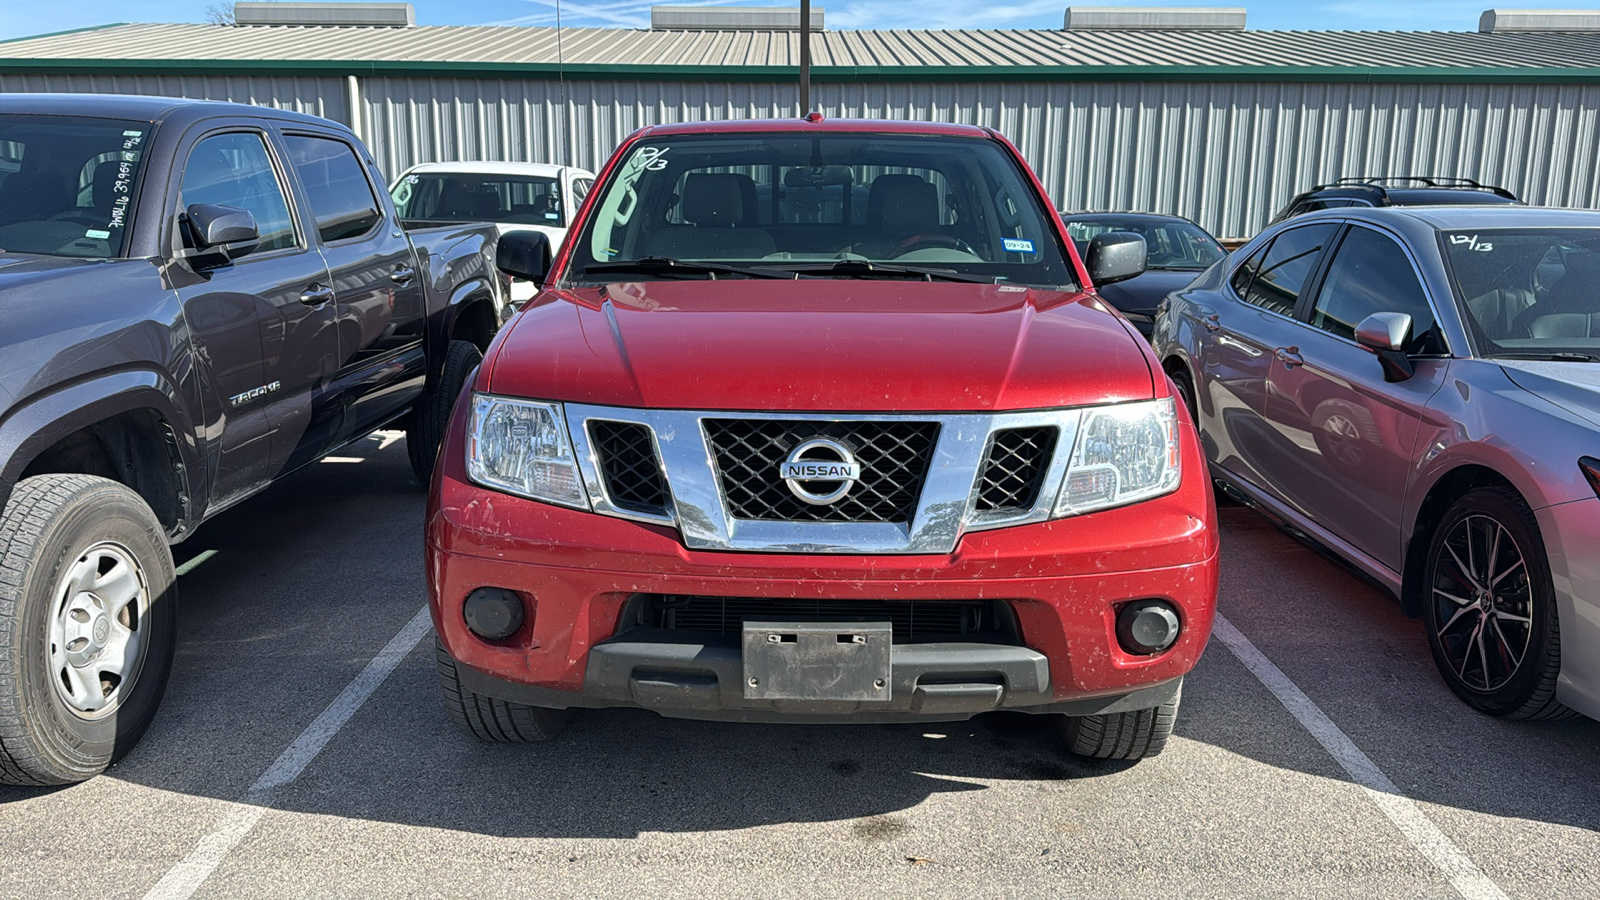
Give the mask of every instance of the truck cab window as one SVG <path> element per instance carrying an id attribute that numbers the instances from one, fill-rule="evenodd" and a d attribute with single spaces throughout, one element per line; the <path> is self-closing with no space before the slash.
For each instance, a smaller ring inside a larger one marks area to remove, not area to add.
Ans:
<path id="1" fill-rule="evenodd" d="M 305 136 L 291 135 L 285 137 L 291 162 L 309 199 L 322 242 L 331 242 L 358 237 L 367 233 L 381 221 L 381 207 L 364 172 L 364 168 L 351 147 L 341 141 Z"/>
<path id="2" fill-rule="evenodd" d="M 254 216 L 260 235 L 255 254 L 290 248 L 298 245 L 283 189 L 272 167 L 266 146 L 259 134 L 236 132 L 205 137 L 189 153 L 181 186 L 181 204 L 185 207 L 198 203 L 222 205 L 247 210 Z"/>

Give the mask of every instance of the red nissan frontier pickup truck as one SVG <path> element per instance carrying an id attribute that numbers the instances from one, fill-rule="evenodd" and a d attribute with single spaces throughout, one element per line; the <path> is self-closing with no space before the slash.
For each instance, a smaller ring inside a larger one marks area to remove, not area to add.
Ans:
<path id="1" fill-rule="evenodd" d="M 428 581 L 446 706 L 456 721 L 483 740 L 530 741 L 553 737 L 572 708 L 631 707 L 702 720 L 844 723 L 962 720 L 994 709 L 1048 714 L 1076 754 L 1133 759 L 1159 754 L 1173 729 L 1183 678 L 1200 657 L 1213 622 L 1219 548 L 1210 482 L 1189 416 L 1144 340 L 1090 288 L 1142 272 L 1144 241 L 1125 232 L 1097 236 L 1080 261 L 1037 180 L 1009 141 L 987 128 L 898 122 L 807 119 L 655 126 L 631 135 L 607 165 L 553 266 L 537 247 L 502 247 L 501 267 L 544 287 L 495 339 L 450 424 L 432 487 L 426 533 Z"/>

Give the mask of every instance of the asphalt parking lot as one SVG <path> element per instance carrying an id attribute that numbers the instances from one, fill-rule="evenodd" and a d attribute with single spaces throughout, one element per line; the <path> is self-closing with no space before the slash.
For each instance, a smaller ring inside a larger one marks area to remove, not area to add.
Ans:
<path id="1" fill-rule="evenodd" d="M 1600 723 L 1582 719 L 1533 725 L 1493 721 L 1460 705 L 1435 676 L 1421 628 L 1384 596 L 1238 506 L 1224 507 L 1222 612 L 1237 636 L 1213 641 L 1187 684 L 1176 738 L 1162 757 L 1131 766 L 1070 758 L 1039 720 L 1016 713 L 945 725 L 824 727 L 707 724 L 663 719 L 641 711 L 581 711 L 555 744 L 487 747 L 458 732 L 441 709 L 422 609 L 421 521 L 424 499 L 396 435 L 376 435 L 214 520 L 178 549 L 184 623 L 170 694 L 145 741 L 106 776 L 60 790 L 0 789 L 0 897 L 345 896 L 997 896 L 1593 897 L 1600 889 Z M 1376 776 L 1399 793 L 1368 790 Z"/>

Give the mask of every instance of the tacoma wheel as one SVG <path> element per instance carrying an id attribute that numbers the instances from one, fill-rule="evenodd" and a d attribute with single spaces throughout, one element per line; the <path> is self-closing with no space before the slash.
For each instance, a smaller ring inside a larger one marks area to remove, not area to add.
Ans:
<path id="1" fill-rule="evenodd" d="M 483 359 L 481 351 L 474 345 L 465 341 L 451 341 L 448 347 L 445 362 L 438 380 L 419 401 L 408 420 L 406 429 L 408 454 L 414 473 L 425 486 L 430 484 L 438 454 L 450 422 L 456 400 Z"/>
<path id="2" fill-rule="evenodd" d="M 161 526 L 146 503 L 129 488 L 107 479 L 80 475 L 47 475 L 27 479 L 16 486 L 0 522 L 0 784 L 49 785 L 79 782 L 99 773 L 133 747 L 151 723 L 163 694 L 175 647 L 176 596 L 172 558 Z"/>
<path id="3" fill-rule="evenodd" d="M 535 707 L 479 695 L 461 685 L 456 662 L 436 638 L 436 662 L 447 712 L 459 726 L 480 740 L 501 743 L 531 743 L 551 740 L 557 735 L 570 716 L 570 710 Z"/>
<path id="4" fill-rule="evenodd" d="M 1162 752 L 1173 730 L 1181 697 L 1181 687 L 1171 701 L 1154 708 L 1117 713 L 1064 717 L 1063 734 L 1069 751 L 1082 756 L 1126 760 L 1137 760 L 1156 756 Z"/>
<path id="5" fill-rule="evenodd" d="M 1548 718 L 1572 714 L 1553 696 L 1560 667 L 1559 629 L 1553 585 L 1544 547 L 1534 516 L 1520 496 L 1509 487 L 1487 487 L 1473 490 L 1452 505 L 1432 534 L 1426 560 L 1424 614 L 1432 654 L 1444 680 L 1460 698 L 1483 713 L 1510 718 Z"/>

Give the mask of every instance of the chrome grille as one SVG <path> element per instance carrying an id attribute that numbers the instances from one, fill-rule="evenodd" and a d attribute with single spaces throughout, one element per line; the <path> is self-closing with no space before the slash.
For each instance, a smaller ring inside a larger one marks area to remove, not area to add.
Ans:
<path id="1" fill-rule="evenodd" d="M 649 429 L 641 424 L 596 420 L 590 420 L 588 427 L 599 458 L 608 496 L 618 509 L 648 514 L 667 514 L 669 505 L 669 497 Z"/>
<path id="2" fill-rule="evenodd" d="M 1030 509 L 1036 504 L 1043 479 L 1053 455 L 1059 431 L 1053 427 L 1007 429 L 995 432 L 982 471 L 976 508 L 979 512 Z"/>
<path id="3" fill-rule="evenodd" d="M 729 515 L 742 520 L 909 523 L 920 496 L 939 431 L 938 422 L 759 420 L 703 419 Z M 797 444 L 820 435 L 837 439 L 850 448 L 861 468 L 861 477 L 844 498 L 826 506 L 814 506 L 797 499 L 778 475 L 779 465 Z"/>

